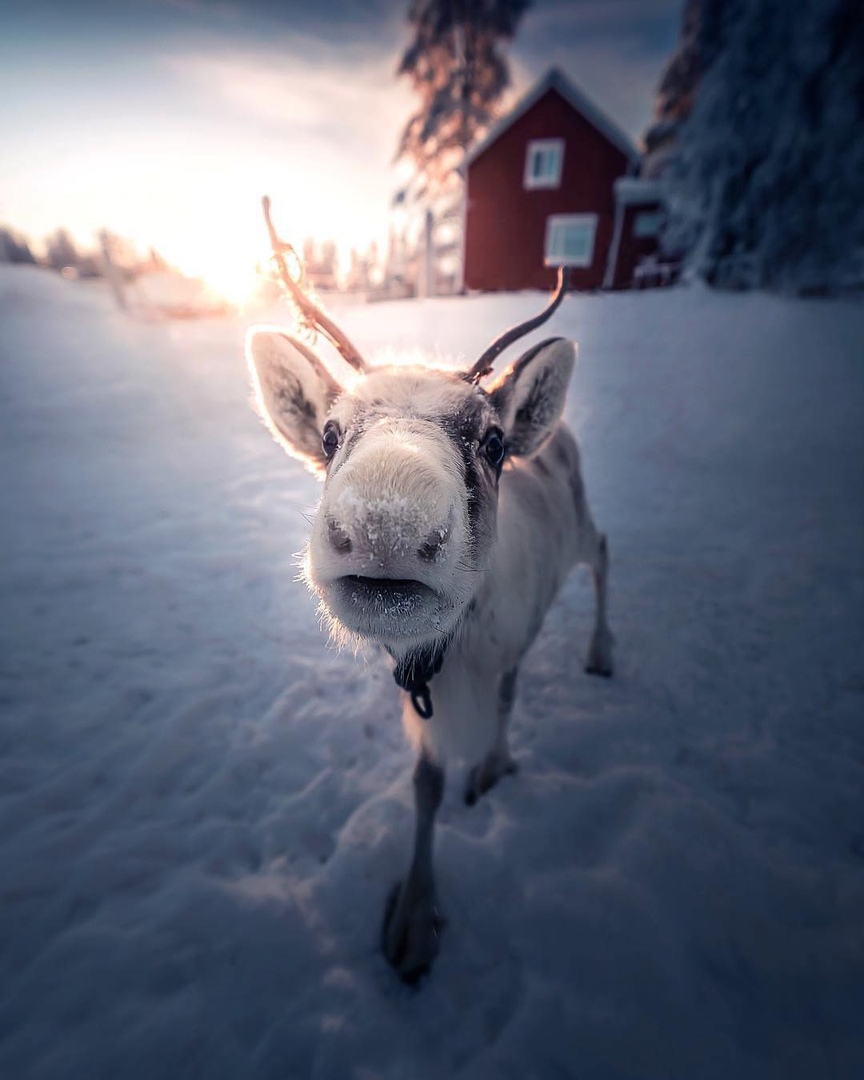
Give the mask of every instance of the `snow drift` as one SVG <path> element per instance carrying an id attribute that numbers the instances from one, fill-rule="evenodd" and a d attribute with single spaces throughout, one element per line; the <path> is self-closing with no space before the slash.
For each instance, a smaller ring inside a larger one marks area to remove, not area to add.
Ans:
<path id="1" fill-rule="evenodd" d="M 411 824 L 410 755 L 399 729 L 396 691 L 386 664 L 328 650 L 305 588 L 293 579 L 319 487 L 271 441 L 250 408 L 239 322 L 151 325 L 121 319 L 100 286 L 73 285 L 28 268 L 0 268 L 0 543 L 0 696 L 0 1075 L 11 1078 L 505 1078 L 845 1078 L 864 1074 L 864 770 L 862 629 L 864 504 L 861 499 L 864 308 L 689 290 L 567 299 L 554 327 L 581 342 L 569 403 L 595 511 L 613 544 L 612 607 L 620 671 L 608 684 L 581 675 L 592 591 L 578 574 L 569 581 L 525 667 L 512 733 L 521 773 L 469 811 L 451 781 L 439 821 L 440 902 L 452 919 L 436 971 L 417 994 L 402 988 L 379 953 L 375 932 L 385 894 L 404 866 Z M 339 315 L 363 346 L 417 347 L 473 357 L 499 329 L 536 309 L 536 295 L 375 305 Z"/>

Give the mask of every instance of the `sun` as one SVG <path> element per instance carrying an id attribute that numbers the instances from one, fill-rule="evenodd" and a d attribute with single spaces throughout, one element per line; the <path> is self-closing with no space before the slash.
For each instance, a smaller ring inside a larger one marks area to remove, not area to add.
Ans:
<path id="1" fill-rule="evenodd" d="M 140 222 L 135 234 L 147 238 L 169 264 L 185 276 L 203 283 L 210 297 L 225 302 L 238 309 L 267 305 L 265 283 L 271 276 L 271 248 L 261 211 L 260 197 L 232 193 L 232 197 L 216 199 L 212 192 L 197 191 L 191 203 L 164 205 L 151 221 Z M 292 199 L 290 191 L 280 193 L 275 224 L 280 234 L 301 252 L 306 237 L 331 240 L 337 249 L 338 275 L 342 279 L 348 268 L 348 254 L 357 241 L 341 220 L 331 213 L 325 229 L 316 228 L 317 220 L 328 215 L 323 212 L 312 214 L 315 204 L 311 196 Z"/>
<path id="2" fill-rule="evenodd" d="M 201 280 L 209 294 L 238 308 L 246 307 L 255 301 L 262 279 L 260 269 L 266 261 L 267 253 L 262 244 L 240 236 L 229 238 L 222 234 L 215 236 L 188 237 L 183 245 L 171 252 L 170 261 L 183 275 Z"/>

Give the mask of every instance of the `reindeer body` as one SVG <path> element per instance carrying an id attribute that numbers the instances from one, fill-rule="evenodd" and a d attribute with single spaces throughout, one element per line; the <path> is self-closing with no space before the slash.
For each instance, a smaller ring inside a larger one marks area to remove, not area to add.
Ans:
<path id="1" fill-rule="evenodd" d="M 560 419 L 576 352 L 569 342 L 555 338 L 531 349 L 487 391 L 460 373 L 415 367 L 368 370 L 346 391 L 307 347 L 275 330 L 264 328 L 251 332 L 247 348 L 260 411 L 278 440 L 326 480 L 305 560 L 305 574 L 337 639 L 378 642 L 390 652 L 403 693 L 403 725 L 420 753 L 414 779 L 417 814 L 415 845 L 407 876 L 390 897 L 381 940 L 386 957 L 408 981 L 429 968 L 438 950 L 439 921 L 432 858 L 434 820 L 443 792 L 445 764 L 461 759 L 470 765 L 464 798 L 470 805 L 514 767 L 507 740 L 507 723 L 513 704 L 517 671 L 569 569 L 579 561 L 592 566 L 597 599 L 597 614 L 587 670 L 610 675 L 612 637 L 606 622 L 606 539 L 596 531 L 585 499 L 577 444 Z"/>
<path id="2" fill-rule="evenodd" d="M 429 683 L 434 715 L 426 721 L 418 716 L 407 695 L 403 704 L 403 722 L 412 743 L 442 763 L 462 761 L 472 765 L 482 762 L 490 752 L 501 753 L 503 737 L 499 687 L 506 674 L 516 670 L 539 632 L 546 613 L 573 565 L 580 562 L 594 564 L 599 559 L 599 540 L 584 499 L 576 442 L 566 427 L 561 424 L 545 447 L 535 457 L 505 465 L 500 478 L 496 539 L 480 585 L 448 648 L 441 670 Z"/>

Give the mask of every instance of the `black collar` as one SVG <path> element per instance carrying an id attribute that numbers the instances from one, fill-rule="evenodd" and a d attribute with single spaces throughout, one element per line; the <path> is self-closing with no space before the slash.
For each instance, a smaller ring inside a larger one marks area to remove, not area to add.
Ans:
<path id="1" fill-rule="evenodd" d="M 433 712 L 429 683 L 434 675 L 440 671 L 446 654 L 448 642 L 444 642 L 411 654 L 396 661 L 394 678 L 398 686 L 409 694 L 415 711 L 423 719 L 431 719 Z"/>

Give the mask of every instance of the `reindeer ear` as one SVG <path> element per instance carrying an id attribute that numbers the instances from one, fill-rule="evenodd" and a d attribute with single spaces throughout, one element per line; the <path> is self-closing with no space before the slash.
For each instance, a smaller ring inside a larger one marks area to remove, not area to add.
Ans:
<path id="1" fill-rule="evenodd" d="M 552 433 L 563 412 L 567 389 L 574 365 L 576 351 L 574 343 L 562 338 L 546 340 L 528 351 L 508 369 L 491 389 L 490 396 L 501 419 L 508 451 L 512 455 L 528 456 L 538 451 Z"/>
<path id="2" fill-rule="evenodd" d="M 258 409 L 273 434 L 289 453 L 303 461 L 311 471 L 322 475 L 326 462 L 321 440 L 326 415 L 342 389 L 320 360 L 307 346 L 275 329 L 258 327 L 249 330 L 246 340 L 246 352 Z"/>

